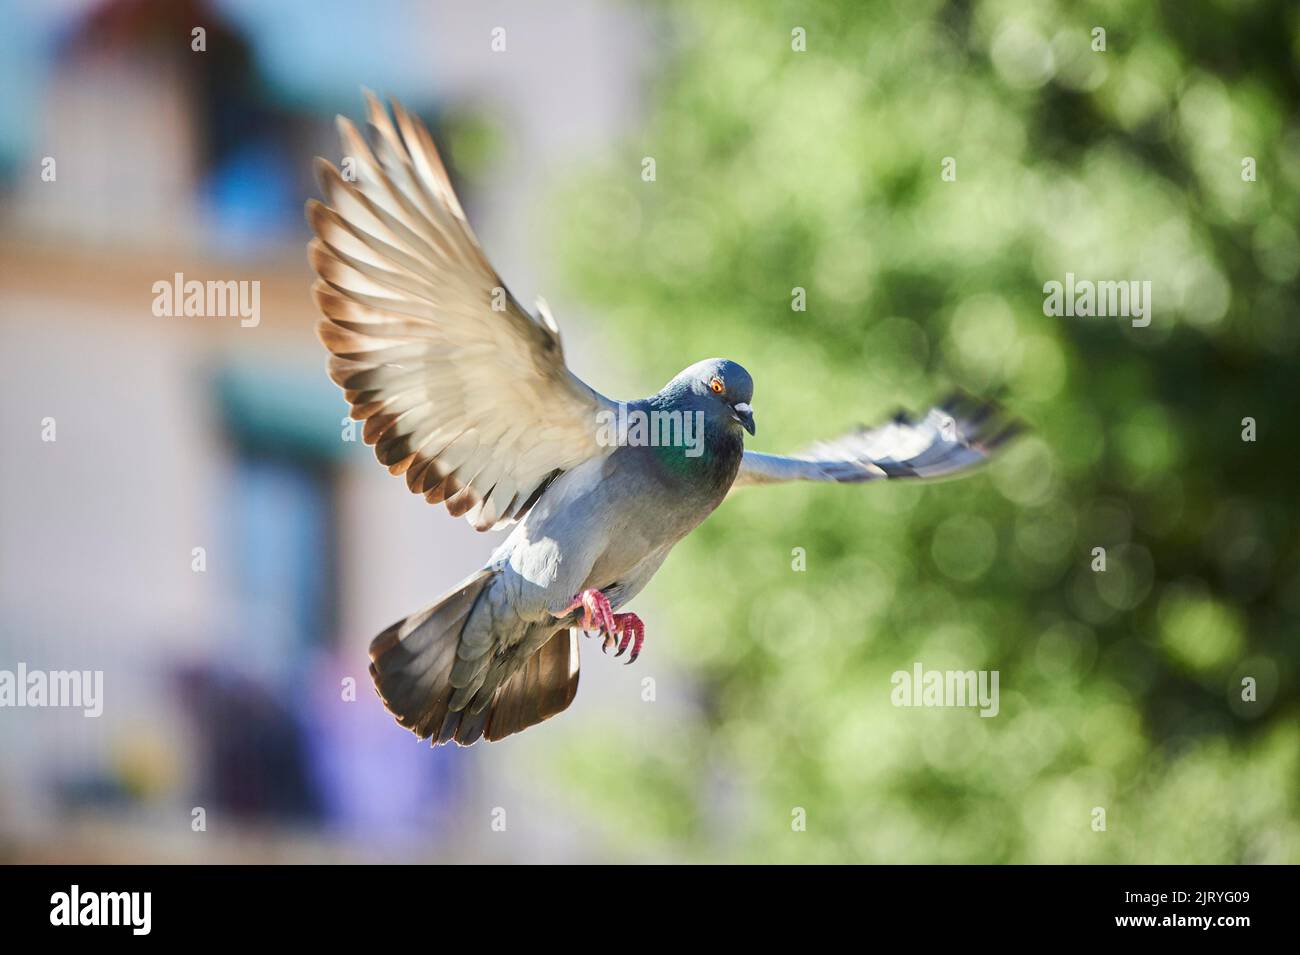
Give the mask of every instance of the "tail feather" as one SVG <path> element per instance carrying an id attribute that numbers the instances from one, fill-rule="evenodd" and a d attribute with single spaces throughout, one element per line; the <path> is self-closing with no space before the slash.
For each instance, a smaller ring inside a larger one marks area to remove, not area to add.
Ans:
<path id="1" fill-rule="evenodd" d="M 554 633 L 540 649 L 496 691 L 492 705 L 487 708 L 490 718 L 486 726 L 486 739 L 496 741 L 542 721 L 566 709 L 576 696 L 579 674 L 579 654 L 577 629 L 564 628 Z"/>
<path id="2" fill-rule="evenodd" d="M 521 645 L 483 649 L 481 662 L 472 658 L 480 655 L 462 640 L 469 620 L 495 573 L 486 568 L 456 587 L 431 606 L 387 628 L 372 641 L 370 671 L 380 697 L 399 724 L 438 744 L 454 741 L 465 746 L 484 738 L 492 742 L 531 726 L 567 708 L 576 693 L 578 677 L 577 634 L 564 627 L 549 634 L 536 623 Z M 465 686 L 466 663 L 479 664 L 487 676 Z M 517 656 L 527 646 L 537 646 L 542 646 L 525 659 Z"/>
<path id="3" fill-rule="evenodd" d="M 446 678 L 454 662 L 458 634 L 492 573 L 485 569 L 462 583 L 429 607 L 394 624 L 374 638 L 370 646 L 371 665 L 370 672 L 381 699 L 399 723 L 426 739 L 441 724 L 447 713 L 452 692 Z"/>

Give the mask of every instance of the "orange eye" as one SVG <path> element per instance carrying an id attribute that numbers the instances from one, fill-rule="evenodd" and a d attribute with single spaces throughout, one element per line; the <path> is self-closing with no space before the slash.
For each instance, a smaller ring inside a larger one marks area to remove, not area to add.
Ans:
<path id="1" fill-rule="evenodd" d="M 710 382 L 710 387 L 713 392 L 719 394 L 723 392 L 725 387 L 721 379 L 715 377 Z"/>

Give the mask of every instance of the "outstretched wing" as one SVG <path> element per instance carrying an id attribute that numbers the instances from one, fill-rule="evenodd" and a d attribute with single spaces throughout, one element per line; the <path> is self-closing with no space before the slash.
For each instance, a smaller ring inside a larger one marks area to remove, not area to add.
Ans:
<path id="1" fill-rule="evenodd" d="M 746 451 L 733 487 L 794 481 L 821 481 L 852 483 L 899 478 L 940 478 L 964 472 L 984 462 L 999 447 L 1020 430 L 1018 424 L 1007 419 L 996 404 L 954 396 L 915 422 L 902 412 L 885 425 L 855 431 L 829 442 L 820 443 L 796 456 L 782 456 Z"/>
<path id="2" fill-rule="evenodd" d="M 367 93 L 369 143 L 345 117 L 338 120 L 344 150 L 357 175 L 346 178 L 326 160 L 316 160 L 325 202 L 309 201 L 306 214 L 316 236 L 309 245 L 309 260 L 319 276 L 312 293 L 323 316 L 316 333 L 330 352 L 329 375 L 344 390 L 354 419 L 365 422 L 363 437 L 393 474 L 405 474 L 409 488 L 484 531 L 519 519 L 558 473 L 611 450 L 598 442 L 597 413 L 613 406 L 572 374 L 565 364 L 557 327 L 543 305 L 534 318 L 509 293 L 482 253 L 426 128 L 393 101 L 393 120 L 374 97 Z"/>

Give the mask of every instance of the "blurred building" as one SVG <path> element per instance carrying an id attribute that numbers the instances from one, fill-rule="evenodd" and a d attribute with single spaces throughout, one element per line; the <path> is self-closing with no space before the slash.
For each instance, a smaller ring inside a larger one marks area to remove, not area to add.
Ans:
<path id="1" fill-rule="evenodd" d="M 104 670 L 104 716 L 52 710 L 0 711 L 0 853 L 19 859 L 219 859 L 300 857 L 482 857 L 488 804 L 518 787 L 505 760 L 486 760 L 476 751 L 430 750 L 394 728 L 368 685 L 365 648 L 376 630 L 431 600 L 470 571 L 497 543 L 411 497 L 348 432 L 344 402 L 322 372 L 301 213 L 315 153 L 335 157 L 333 113 L 361 114 L 360 84 L 398 94 L 430 121 L 442 143 L 486 116 L 499 149 L 474 169 L 456 161 L 467 205 L 498 266 L 527 301 L 545 228 L 535 210 L 558 174 L 617 135 L 636 107 L 642 51 L 629 12 L 568 3 L 563 18 L 522 1 L 479 11 L 466 4 L 394 4 L 390 19 L 343 4 L 112 0 L 50 9 L 20 4 L 9 25 L 44 53 L 35 102 L 5 108 L 3 211 L 8 227 L 0 244 L 0 322 L 11 367 L 2 384 L 8 441 L 0 475 L 0 667 Z M 154 283 L 188 279 L 260 283 L 260 319 L 155 316 Z M 582 841 L 491 851 L 574 853 Z M 490 50 L 491 29 L 505 24 L 512 45 L 504 55 Z M 601 704 L 587 677 L 575 711 Z M 205 809 L 207 833 L 192 832 L 193 809 Z M 203 28 L 205 49 L 193 50 L 193 29 Z M 503 743 L 517 754 L 533 741 Z"/>

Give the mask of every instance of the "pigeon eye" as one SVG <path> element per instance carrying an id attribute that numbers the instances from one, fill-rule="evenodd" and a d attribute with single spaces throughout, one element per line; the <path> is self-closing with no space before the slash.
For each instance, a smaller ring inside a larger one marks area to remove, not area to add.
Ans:
<path id="1" fill-rule="evenodd" d="M 717 394 L 721 394 L 724 390 L 725 386 L 721 379 L 715 377 L 710 380 L 710 389 Z"/>

